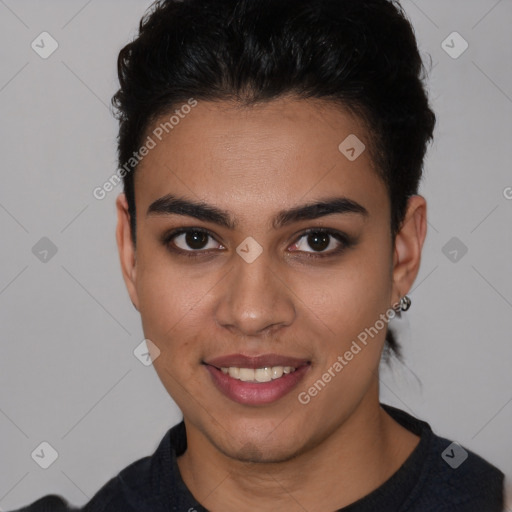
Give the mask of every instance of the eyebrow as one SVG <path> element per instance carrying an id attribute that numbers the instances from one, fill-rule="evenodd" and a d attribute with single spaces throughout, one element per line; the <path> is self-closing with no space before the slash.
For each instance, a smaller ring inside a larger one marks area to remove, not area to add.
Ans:
<path id="1" fill-rule="evenodd" d="M 190 216 L 202 221 L 214 223 L 231 230 L 237 229 L 238 223 L 229 212 L 203 202 L 197 202 L 169 194 L 154 201 L 147 210 L 146 216 L 167 215 L 175 215 Z M 304 220 L 311 220 L 334 214 L 341 214 L 354 213 L 366 218 L 369 214 L 367 209 L 360 204 L 346 197 L 335 197 L 321 200 L 280 211 L 272 220 L 272 227 L 276 229 Z"/>

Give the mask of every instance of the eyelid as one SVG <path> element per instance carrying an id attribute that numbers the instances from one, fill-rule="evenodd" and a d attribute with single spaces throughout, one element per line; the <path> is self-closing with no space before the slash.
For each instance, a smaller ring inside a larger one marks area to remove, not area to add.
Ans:
<path id="1" fill-rule="evenodd" d="M 312 227 L 304 230 L 295 236 L 294 241 L 292 245 L 296 244 L 302 238 L 312 233 L 325 233 L 329 235 L 340 243 L 340 247 L 336 249 L 327 252 L 303 251 L 290 251 L 293 253 L 301 253 L 306 255 L 306 257 L 321 258 L 337 255 L 355 244 L 356 240 L 351 236 L 345 233 L 332 228 L 316 227 Z M 182 234 L 192 232 L 196 232 L 203 233 L 210 237 L 222 245 L 217 239 L 215 235 L 206 228 L 198 227 L 184 227 L 180 228 L 176 228 L 164 233 L 160 240 L 163 245 L 167 247 L 174 253 L 188 257 L 194 257 L 209 256 L 214 249 L 183 250 L 177 247 L 170 248 L 170 245 L 173 239 Z"/>
<path id="2" fill-rule="evenodd" d="M 339 242 L 339 247 L 326 252 L 308 251 L 291 251 L 294 253 L 304 254 L 308 257 L 315 258 L 327 258 L 330 256 L 335 256 L 340 254 L 350 247 L 355 245 L 356 241 L 353 237 L 345 233 L 332 228 L 316 227 L 311 227 L 299 233 L 295 239 L 296 241 L 292 243 L 295 244 L 304 237 L 312 233 L 325 233 Z"/>
<path id="3" fill-rule="evenodd" d="M 207 250 L 202 249 L 200 250 L 184 250 L 177 247 L 170 248 L 171 243 L 173 239 L 183 234 L 191 232 L 196 232 L 203 233 L 213 239 L 218 243 L 222 245 L 217 239 L 208 229 L 199 227 L 183 227 L 181 228 L 176 228 L 164 233 L 161 239 L 162 244 L 167 247 L 173 252 L 179 255 L 192 256 L 199 256 L 203 255 L 210 254 L 211 249 Z"/>

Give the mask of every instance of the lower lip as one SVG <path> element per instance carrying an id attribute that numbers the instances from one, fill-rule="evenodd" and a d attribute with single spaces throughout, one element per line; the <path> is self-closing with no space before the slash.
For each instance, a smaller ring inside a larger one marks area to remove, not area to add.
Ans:
<path id="1" fill-rule="evenodd" d="M 215 367 L 209 365 L 205 365 L 213 379 L 214 384 L 225 396 L 238 403 L 246 405 L 262 405 L 274 402 L 286 395 L 294 388 L 298 385 L 310 368 L 310 365 L 305 365 L 298 368 L 293 372 L 286 374 L 279 378 L 268 382 L 259 383 L 245 382 L 231 377 Z"/>

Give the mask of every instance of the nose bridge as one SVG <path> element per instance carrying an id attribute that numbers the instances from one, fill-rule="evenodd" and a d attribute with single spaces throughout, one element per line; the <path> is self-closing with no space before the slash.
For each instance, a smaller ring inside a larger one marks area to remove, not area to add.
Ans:
<path id="1" fill-rule="evenodd" d="M 263 252 L 250 263 L 241 256 L 235 255 L 233 263 L 234 267 L 229 274 L 229 280 L 226 284 L 216 311 L 217 321 L 221 326 L 237 329 L 242 335 L 254 335 L 270 328 L 274 328 L 279 325 L 289 325 L 293 320 L 295 313 L 293 302 L 288 289 L 278 277 L 277 271 L 273 269 L 267 255 Z"/>

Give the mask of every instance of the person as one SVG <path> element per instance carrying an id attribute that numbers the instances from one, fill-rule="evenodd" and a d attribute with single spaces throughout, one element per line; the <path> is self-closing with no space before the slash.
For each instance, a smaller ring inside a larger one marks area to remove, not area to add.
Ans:
<path id="1" fill-rule="evenodd" d="M 142 19 L 138 36 L 121 50 L 118 60 L 119 89 L 113 98 L 119 125 L 117 177 L 124 179 L 124 192 L 117 197 L 117 241 L 123 277 L 132 303 L 140 313 L 149 356 L 162 383 L 183 414 L 183 420 L 168 431 L 153 454 L 132 463 L 104 485 L 81 510 L 85 512 L 179 511 L 200 512 L 334 511 L 499 512 L 503 505 L 503 472 L 473 452 L 434 433 L 427 422 L 379 401 L 379 365 L 383 357 L 400 356 L 400 347 L 389 323 L 412 305 L 408 294 L 418 273 L 426 231 L 426 200 L 418 192 L 427 145 L 432 140 L 436 119 L 425 90 L 425 70 L 411 25 L 399 4 L 390 0 L 168 0 L 155 2 Z M 61 496 L 49 495 L 21 510 L 33 512 L 75 510 Z"/>

